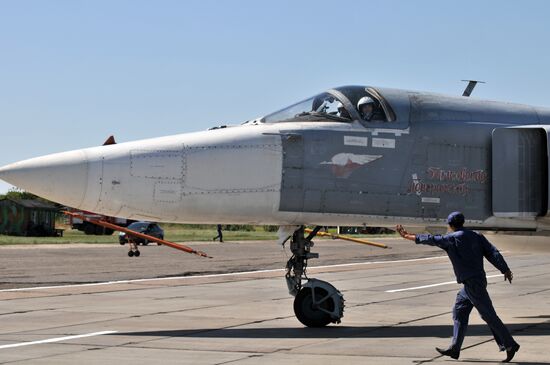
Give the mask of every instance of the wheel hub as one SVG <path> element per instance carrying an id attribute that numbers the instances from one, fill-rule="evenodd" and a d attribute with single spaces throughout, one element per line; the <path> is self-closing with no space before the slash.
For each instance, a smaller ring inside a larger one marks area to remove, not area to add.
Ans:
<path id="1" fill-rule="evenodd" d="M 309 327 L 322 327 L 332 323 L 340 323 L 343 316 L 344 306 L 344 302 L 343 295 L 335 288 L 327 282 L 315 279 L 310 279 L 302 288 L 296 296 L 294 304 L 295 313 L 300 322 Z"/>

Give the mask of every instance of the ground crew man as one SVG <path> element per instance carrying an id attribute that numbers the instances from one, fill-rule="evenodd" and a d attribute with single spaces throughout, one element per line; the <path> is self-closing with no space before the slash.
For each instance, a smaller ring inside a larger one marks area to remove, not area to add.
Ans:
<path id="1" fill-rule="evenodd" d="M 213 241 L 217 241 L 215 240 L 219 239 L 219 242 L 223 242 L 223 241 L 222 225 L 218 224 L 217 227 L 217 236 L 213 238 Z"/>
<path id="2" fill-rule="evenodd" d="M 484 257 L 499 270 L 504 274 L 504 279 L 512 283 L 513 275 L 500 252 L 481 234 L 464 228 L 465 217 L 461 212 L 453 212 L 448 217 L 447 221 L 452 232 L 444 236 L 424 234 L 415 235 L 407 233 L 401 225 L 397 225 L 397 231 L 403 238 L 414 241 L 418 244 L 425 244 L 439 247 L 446 251 L 451 261 L 458 283 L 463 283 L 464 287 L 458 292 L 453 310 L 454 329 L 452 342 L 450 347 L 446 349 L 435 348 L 439 353 L 458 360 L 468 324 L 469 315 L 474 306 L 477 309 L 484 321 L 488 324 L 501 351 L 507 350 L 507 358 L 502 362 L 509 362 L 520 348 L 496 313 L 486 288 L 487 286 L 486 276 L 483 266 Z"/>

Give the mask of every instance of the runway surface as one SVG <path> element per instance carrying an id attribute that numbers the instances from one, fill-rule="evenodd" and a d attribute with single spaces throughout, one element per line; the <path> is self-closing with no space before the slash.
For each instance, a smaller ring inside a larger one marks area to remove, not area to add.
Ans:
<path id="1" fill-rule="evenodd" d="M 319 240 L 313 250 L 322 254 L 320 259 L 310 261 L 310 276 L 328 281 L 342 291 L 346 300 L 345 314 L 341 324 L 319 329 L 304 328 L 295 318 L 292 308 L 293 298 L 288 294 L 282 271 L 287 256 L 275 242 L 251 242 L 192 245 L 212 255 L 215 259 L 204 259 L 156 246 L 142 248 L 141 258 L 127 258 L 124 248 L 117 245 L 89 245 L 0 247 L 0 363 L 35 364 L 377 364 L 447 363 L 451 360 L 437 356 L 434 346 L 447 347 L 452 331 L 451 309 L 458 286 L 455 282 L 450 264 L 443 251 L 400 240 L 383 240 L 393 248 L 385 250 L 339 241 Z M 515 360 L 522 364 L 550 364 L 550 253 L 506 252 L 505 256 L 515 274 L 514 284 L 504 283 L 501 275 L 486 262 L 489 279 L 489 290 L 498 313 L 522 347 Z M 460 361 L 467 364 L 497 363 L 505 357 L 497 348 L 486 326 L 474 311 Z"/>

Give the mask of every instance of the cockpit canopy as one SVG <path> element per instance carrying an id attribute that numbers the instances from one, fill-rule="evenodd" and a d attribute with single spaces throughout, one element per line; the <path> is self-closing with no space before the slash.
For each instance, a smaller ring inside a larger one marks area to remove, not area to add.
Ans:
<path id="1" fill-rule="evenodd" d="M 349 122 L 355 120 L 371 122 L 387 122 L 395 120 L 395 115 L 385 99 L 373 88 L 361 86 L 345 86 L 329 90 L 307 99 L 287 107 L 261 118 L 261 122 L 266 123 L 274 123 L 296 121 L 313 121 L 334 120 L 344 122 Z M 360 100 L 364 101 L 368 99 L 369 107 L 357 106 Z"/>

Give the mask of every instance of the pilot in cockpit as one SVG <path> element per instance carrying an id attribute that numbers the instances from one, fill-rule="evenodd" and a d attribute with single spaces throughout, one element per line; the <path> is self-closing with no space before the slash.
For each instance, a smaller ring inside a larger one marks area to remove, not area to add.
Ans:
<path id="1" fill-rule="evenodd" d="M 351 119 L 351 118 L 348 112 L 345 108 L 343 104 L 340 102 L 338 102 L 336 107 L 338 111 L 337 114 L 339 117 L 347 119 Z"/>
<path id="2" fill-rule="evenodd" d="M 358 101 L 357 108 L 362 119 L 366 121 L 385 120 L 384 114 L 376 104 L 376 103 L 372 98 L 368 96 L 364 96 Z"/>

